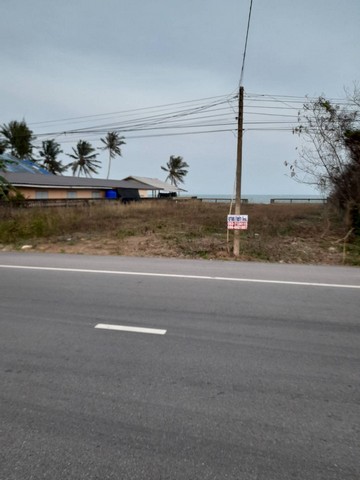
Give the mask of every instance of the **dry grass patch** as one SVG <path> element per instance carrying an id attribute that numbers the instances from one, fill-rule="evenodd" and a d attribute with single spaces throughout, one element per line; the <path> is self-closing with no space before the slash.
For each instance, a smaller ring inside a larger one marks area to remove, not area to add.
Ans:
<path id="1" fill-rule="evenodd" d="M 0 239 L 3 249 L 18 249 L 25 243 L 31 244 L 34 250 L 50 252 L 138 256 L 160 256 L 189 258 L 232 259 L 232 245 L 227 243 L 226 217 L 228 213 L 228 205 L 193 201 L 164 201 L 144 202 L 122 205 L 118 203 L 67 208 L 1 210 Z M 339 264 L 344 262 L 343 243 L 338 241 L 346 235 L 345 228 L 339 217 L 323 205 L 276 204 L 268 205 L 249 205 L 243 207 L 243 213 L 249 215 L 249 229 L 241 233 L 241 259 L 293 263 L 320 263 Z M 359 246 L 354 242 L 346 247 L 345 261 L 351 264 L 359 264 Z"/>

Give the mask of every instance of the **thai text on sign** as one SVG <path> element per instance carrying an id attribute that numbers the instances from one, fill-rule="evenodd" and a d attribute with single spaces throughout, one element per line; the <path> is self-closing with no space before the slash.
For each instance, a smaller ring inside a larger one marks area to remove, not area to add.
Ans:
<path id="1" fill-rule="evenodd" d="M 227 220 L 227 227 L 228 229 L 239 230 L 244 230 L 248 228 L 248 215 L 228 215 Z"/>

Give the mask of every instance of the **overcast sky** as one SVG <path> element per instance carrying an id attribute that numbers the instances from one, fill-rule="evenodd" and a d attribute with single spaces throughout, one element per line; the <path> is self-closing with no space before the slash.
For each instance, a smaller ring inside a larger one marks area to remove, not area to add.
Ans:
<path id="1" fill-rule="evenodd" d="M 181 109 L 206 105 L 216 100 L 211 97 L 232 98 L 238 89 L 250 0 L 18 0 L 2 0 L 0 20 L 1 57 L 0 96 L 0 124 L 24 118 L 35 134 L 56 133 L 56 139 L 62 146 L 64 163 L 71 162 L 66 155 L 80 138 L 91 141 L 98 148 L 100 135 L 59 135 L 60 132 L 89 127 L 120 123 L 126 128 L 129 118 L 143 119 L 150 114 L 163 113 L 162 105 L 177 104 L 166 108 L 167 113 L 176 113 Z M 314 96 L 324 94 L 331 98 L 344 98 L 344 89 L 360 79 L 360 0 L 254 0 L 244 78 L 245 98 L 245 123 L 242 190 L 244 194 L 311 194 L 316 192 L 308 186 L 298 184 L 288 177 L 284 162 L 296 160 L 299 141 L 291 132 L 251 128 L 246 122 L 259 118 L 259 107 L 270 106 L 265 112 L 276 113 L 275 107 L 297 106 L 293 97 Z M 165 178 L 160 166 L 165 165 L 171 155 L 181 155 L 190 166 L 184 187 L 192 194 L 231 194 L 233 190 L 236 156 L 236 136 L 234 131 L 185 135 L 163 135 L 174 132 L 164 129 L 144 132 L 125 132 L 126 143 L 123 147 L 123 157 L 114 160 L 110 177 L 119 179 L 131 175 Z M 236 100 L 222 104 L 212 122 L 236 117 Z M 98 176 L 106 176 L 107 156 L 102 151 L 99 156 L 104 165 Z M 209 129 L 194 127 L 186 130 L 191 132 Z M 292 113 L 296 125 L 296 111 L 288 108 L 287 113 Z M 43 123 L 62 119 L 67 119 L 61 122 Z M 227 126 L 210 129 L 231 129 Z M 149 110 L 139 110 L 147 107 L 157 107 Z M 103 115 L 120 111 L 113 116 Z M 39 137 L 39 143 L 47 137 Z"/>

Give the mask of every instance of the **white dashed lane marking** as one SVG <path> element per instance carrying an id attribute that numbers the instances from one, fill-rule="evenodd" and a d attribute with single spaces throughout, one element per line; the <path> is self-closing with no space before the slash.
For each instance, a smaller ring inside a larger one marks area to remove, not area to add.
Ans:
<path id="1" fill-rule="evenodd" d="M 97 324 L 94 328 L 101 329 L 120 331 L 138 333 L 152 334 L 157 335 L 165 335 L 167 331 L 168 330 L 151 328 L 135 327 L 118 325 L 104 324 Z"/>

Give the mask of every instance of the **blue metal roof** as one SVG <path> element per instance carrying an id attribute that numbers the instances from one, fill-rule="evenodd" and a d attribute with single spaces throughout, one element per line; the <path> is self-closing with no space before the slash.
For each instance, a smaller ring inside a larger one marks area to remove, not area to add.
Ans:
<path id="1" fill-rule="evenodd" d="M 41 167 L 33 161 L 28 159 L 24 159 L 22 160 L 18 159 L 7 153 L 5 153 L 0 155 L 0 162 L 1 160 L 5 163 L 7 172 L 16 173 L 28 173 L 49 175 L 53 175 L 52 173 Z"/>

